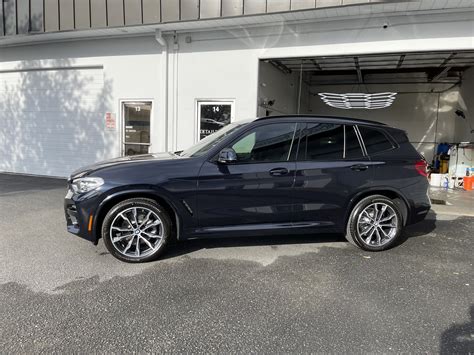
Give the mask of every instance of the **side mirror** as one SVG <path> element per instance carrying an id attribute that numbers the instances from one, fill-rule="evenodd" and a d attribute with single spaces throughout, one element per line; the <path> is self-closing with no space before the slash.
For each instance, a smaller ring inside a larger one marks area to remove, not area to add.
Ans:
<path id="1" fill-rule="evenodd" d="M 222 164 L 228 164 L 233 163 L 237 161 L 237 155 L 233 148 L 225 148 L 224 149 L 220 151 L 217 161 Z"/>

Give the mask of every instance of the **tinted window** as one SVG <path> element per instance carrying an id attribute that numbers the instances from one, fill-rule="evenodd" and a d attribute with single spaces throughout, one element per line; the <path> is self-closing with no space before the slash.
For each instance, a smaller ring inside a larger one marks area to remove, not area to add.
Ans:
<path id="1" fill-rule="evenodd" d="M 215 132 L 201 140 L 197 143 L 189 148 L 181 152 L 180 156 L 190 156 L 197 157 L 202 155 L 206 153 L 217 144 L 220 142 L 230 134 L 242 127 L 243 124 L 239 123 L 234 123 L 228 125 L 221 129 Z"/>
<path id="2" fill-rule="evenodd" d="M 378 130 L 370 128 L 359 126 L 359 130 L 361 133 L 368 155 L 387 150 L 394 148 L 392 144 L 385 135 L 385 134 Z"/>
<path id="3" fill-rule="evenodd" d="M 335 160 L 343 158 L 344 142 L 344 129 L 343 125 L 339 125 L 328 123 L 316 123 L 314 124 L 308 124 L 306 128 L 303 132 L 300 151 L 301 152 L 300 157 L 305 160 Z"/>
<path id="4" fill-rule="evenodd" d="M 277 123 L 258 127 L 247 133 L 231 146 L 236 151 L 239 162 L 269 162 L 286 161 L 290 160 L 290 152 L 292 149 L 292 142 L 294 138 L 296 127 L 296 123 Z"/>
<path id="5" fill-rule="evenodd" d="M 352 126 L 347 125 L 345 134 L 346 138 L 345 153 L 345 158 L 348 159 L 355 159 L 360 158 L 364 155 L 363 154 L 360 144 L 355 131 L 354 127 Z"/>

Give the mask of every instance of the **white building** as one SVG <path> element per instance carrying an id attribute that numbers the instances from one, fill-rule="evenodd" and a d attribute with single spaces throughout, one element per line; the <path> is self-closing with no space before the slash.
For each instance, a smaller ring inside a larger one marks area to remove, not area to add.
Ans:
<path id="1" fill-rule="evenodd" d="M 22 0 L 3 0 L 0 17 L 0 171 L 56 176 L 64 176 L 84 165 L 126 154 L 183 149 L 230 120 L 246 119 L 264 115 L 301 113 L 357 117 L 380 121 L 405 129 L 414 145 L 430 160 L 439 142 L 457 143 L 474 140 L 474 0 L 365 1 L 309 0 L 189 0 L 98 0 L 94 1 L 30 0 L 30 6 L 24 8 Z M 397 93 L 391 106 L 378 109 L 343 109 L 330 106 L 321 99 L 321 93 L 344 94 L 356 93 L 375 94 L 384 92 Z"/>

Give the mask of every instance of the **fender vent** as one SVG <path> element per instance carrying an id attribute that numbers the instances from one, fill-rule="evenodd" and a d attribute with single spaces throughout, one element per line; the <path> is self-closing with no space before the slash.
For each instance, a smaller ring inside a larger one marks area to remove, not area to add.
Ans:
<path id="1" fill-rule="evenodd" d="M 181 200 L 182 203 L 188 212 L 192 215 L 193 215 L 193 211 L 192 210 L 185 200 Z"/>

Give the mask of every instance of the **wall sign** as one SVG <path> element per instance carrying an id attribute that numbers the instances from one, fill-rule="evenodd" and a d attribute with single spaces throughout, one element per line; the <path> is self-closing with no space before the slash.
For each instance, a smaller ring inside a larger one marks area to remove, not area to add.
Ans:
<path id="1" fill-rule="evenodd" d="M 116 130 L 116 117 L 115 113 L 110 112 L 106 112 L 105 115 L 105 122 L 106 130 Z"/>

